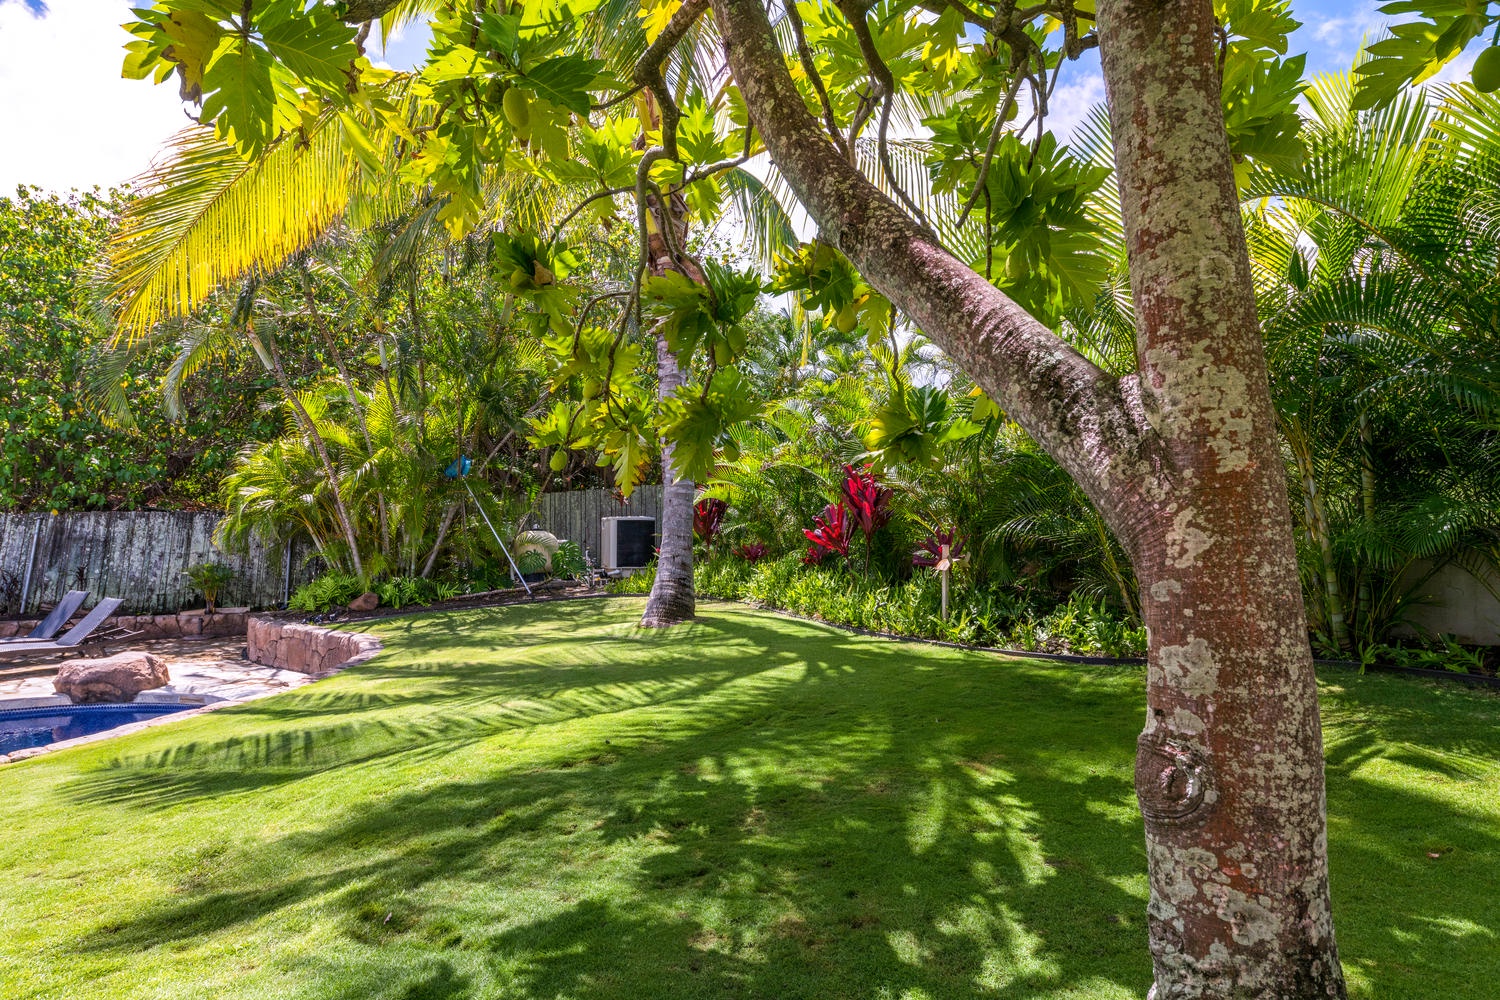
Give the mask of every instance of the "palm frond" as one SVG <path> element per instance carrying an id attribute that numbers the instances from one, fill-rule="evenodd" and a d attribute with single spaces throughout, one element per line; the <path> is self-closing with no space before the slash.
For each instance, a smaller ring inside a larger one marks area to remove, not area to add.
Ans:
<path id="1" fill-rule="evenodd" d="M 797 235 L 789 207 L 782 202 L 768 185 L 753 173 L 742 167 L 722 174 L 722 182 L 740 219 L 752 255 L 763 268 L 769 270 L 776 256 L 797 244 Z"/>
<path id="2" fill-rule="evenodd" d="M 299 138 L 289 135 L 248 163 L 204 126 L 186 128 L 169 141 L 164 158 L 136 182 L 144 194 L 130 205 L 112 241 L 100 279 L 107 303 L 116 311 L 116 336 L 133 340 L 165 317 L 190 313 L 220 287 L 252 270 L 274 268 L 290 255 L 307 247 L 338 219 L 352 212 L 365 222 L 392 215 L 410 194 L 395 177 L 395 138 L 383 143 L 377 177 L 364 184 L 372 144 L 364 126 L 349 114 L 326 113 Z"/>

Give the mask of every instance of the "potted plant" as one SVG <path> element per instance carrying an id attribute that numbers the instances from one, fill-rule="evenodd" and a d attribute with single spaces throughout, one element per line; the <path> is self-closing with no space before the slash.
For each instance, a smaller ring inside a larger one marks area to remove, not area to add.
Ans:
<path id="1" fill-rule="evenodd" d="M 211 562 L 194 564 L 181 572 L 187 576 L 194 587 L 202 593 L 206 603 L 205 614 L 215 614 L 218 594 L 235 576 L 233 569 L 223 563 Z"/>

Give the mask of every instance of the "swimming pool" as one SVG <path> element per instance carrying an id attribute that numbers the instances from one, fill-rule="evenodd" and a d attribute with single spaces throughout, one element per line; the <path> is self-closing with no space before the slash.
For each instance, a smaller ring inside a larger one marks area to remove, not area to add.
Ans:
<path id="1" fill-rule="evenodd" d="M 63 705 L 21 709 L 0 710 L 0 755 L 106 731 L 127 724 L 202 707 L 194 704 L 130 704 Z"/>

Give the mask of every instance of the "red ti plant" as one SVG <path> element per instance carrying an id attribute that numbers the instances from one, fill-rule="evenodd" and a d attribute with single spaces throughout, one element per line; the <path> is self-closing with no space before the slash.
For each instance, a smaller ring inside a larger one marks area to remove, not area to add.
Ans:
<path id="1" fill-rule="evenodd" d="M 835 504 L 829 504 L 821 515 L 815 517 L 813 529 L 804 529 L 804 534 L 811 543 L 803 562 L 807 564 L 818 564 L 828 555 L 836 553 L 847 558 L 852 534 L 853 525 L 848 516 L 848 508 L 842 502 Z"/>
<path id="2" fill-rule="evenodd" d="M 694 506 L 693 527 L 694 533 L 710 550 L 714 541 L 721 533 L 723 520 L 727 510 L 727 501 L 717 498 L 706 498 L 698 501 Z"/>
<path id="3" fill-rule="evenodd" d="M 841 491 L 854 522 L 865 537 L 865 569 L 868 574 L 872 538 L 875 532 L 887 523 L 891 515 L 889 504 L 892 493 L 891 489 L 880 486 L 868 465 L 856 470 L 852 465 L 845 465 L 845 477 Z"/>
<path id="4" fill-rule="evenodd" d="M 733 549 L 733 553 L 751 565 L 756 563 L 767 554 L 768 548 L 765 544 L 757 542 L 739 546 Z"/>
<path id="5" fill-rule="evenodd" d="M 950 559 L 957 558 L 963 552 L 964 538 L 954 529 L 936 529 L 913 551 L 912 562 L 913 566 L 930 567 L 936 566 L 942 556 L 942 545 L 948 545 Z"/>

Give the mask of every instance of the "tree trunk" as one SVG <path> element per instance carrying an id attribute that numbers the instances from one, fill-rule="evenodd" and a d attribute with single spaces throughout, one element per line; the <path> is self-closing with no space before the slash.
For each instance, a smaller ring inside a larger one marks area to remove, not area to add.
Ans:
<path id="1" fill-rule="evenodd" d="M 1372 532 L 1376 518 L 1376 486 L 1373 449 L 1373 436 L 1368 411 L 1361 410 L 1357 423 L 1360 454 L 1361 476 L 1361 503 L 1363 526 L 1366 532 Z M 1356 562 L 1357 591 L 1353 618 L 1356 628 L 1362 630 L 1362 638 L 1373 642 L 1373 636 L 1367 623 L 1372 603 L 1371 583 L 1372 567 L 1362 558 Z"/>
<path id="2" fill-rule="evenodd" d="M 1135 782 L 1146 828 L 1151 890 L 1149 918 L 1157 1000 L 1344 997 L 1345 989 L 1334 937 L 1328 881 L 1321 727 L 1289 512 L 1238 200 L 1223 119 L 1211 0 L 1115 0 L 1100 6 L 1101 59 L 1109 102 L 1135 306 L 1142 403 L 1160 442 L 1172 488 L 1153 503 L 1152 524 L 1134 546 L 1149 636 L 1148 717 L 1139 743 Z"/>
<path id="3" fill-rule="evenodd" d="M 1344 996 L 1328 892 L 1321 734 L 1287 498 L 1220 98 L 1213 13 L 1209 0 L 1100 0 L 1098 21 L 1137 314 L 1138 373 L 1118 380 L 1104 374 L 943 248 L 837 155 L 795 90 L 761 5 L 755 0 L 714 0 L 714 11 L 735 80 L 778 168 L 831 243 L 956 361 L 1074 477 L 1132 556 L 1150 637 L 1146 727 L 1138 742 L 1136 784 L 1145 826 L 1151 894 L 1148 911 L 1157 1000 L 1305 1000 Z"/>
<path id="4" fill-rule="evenodd" d="M 692 620 L 695 614 L 695 599 L 693 574 L 692 529 L 695 486 L 692 481 L 678 478 L 673 471 L 673 444 L 664 438 L 662 447 L 663 497 L 661 512 L 661 528 L 656 575 L 641 622 L 644 627 L 664 627 Z M 659 375 L 659 396 L 665 400 L 685 381 L 676 359 L 661 337 L 656 343 Z"/>
<path id="5" fill-rule="evenodd" d="M 1308 533 L 1318 550 L 1327 616 L 1328 634 L 1340 654 L 1348 654 L 1351 647 L 1346 617 L 1344 596 L 1337 569 L 1325 501 L 1316 479 L 1309 438 L 1298 423 L 1283 424 L 1285 436 L 1295 460 L 1302 489 Z"/>
<path id="6" fill-rule="evenodd" d="M 271 357 L 273 374 L 286 400 L 291 404 L 299 424 L 303 428 L 320 460 L 332 499 L 335 514 L 349 549 L 354 574 L 364 580 L 365 574 L 358 547 L 357 534 L 342 498 L 337 473 L 322 437 L 291 385 L 273 340 L 262 341 L 252 329 L 247 328 L 247 336 L 262 355 Z"/>
<path id="7" fill-rule="evenodd" d="M 305 304 L 314 325 L 319 332 L 341 378 L 365 445 L 367 460 L 373 461 L 376 456 L 359 387 L 351 377 L 338 346 L 336 338 L 320 309 L 315 296 L 311 275 L 304 260 L 301 265 L 301 278 Z M 381 552 L 389 553 L 389 538 L 387 504 L 383 490 L 377 489 L 376 494 Z"/>
<path id="8" fill-rule="evenodd" d="M 673 464 L 675 446 L 665 435 L 661 441 L 662 456 L 663 496 L 656 574 L 641 623 L 645 627 L 666 627 L 690 621 L 695 617 L 693 549 L 693 519 L 696 489 L 693 481 L 679 478 Z M 645 196 L 646 242 L 646 266 L 655 277 L 674 269 L 702 285 L 706 280 L 699 265 L 685 252 L 688 232 L 688 210 L 684 198 L 676 192 L 666 194 L 664 203 L 653 194 Z M 686 381 L 686 374 L 659 332 L 656 341 L 659 399 L 666 400 Z M 643 119 L 659 126 L 659 116 L 649 92 L 641 96 L 645 109 Z"/>

